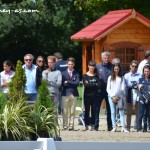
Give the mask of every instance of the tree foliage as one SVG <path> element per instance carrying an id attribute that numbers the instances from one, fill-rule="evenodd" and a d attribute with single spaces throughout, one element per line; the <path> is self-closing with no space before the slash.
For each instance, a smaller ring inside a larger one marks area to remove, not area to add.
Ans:
<path id="1" fill-rule="evenodd" d="M 27 53 L 31 53 L 36 56 L 41 55 L 45 57 L 52 54 L 57 51 L 61 52 L 64 56 L 66 60 L 69 56 L 74 56 L 77 61 L 76 64 L 77 68 L 80 68 L 81 73 L 81 62 L 82 50 L 81 43 L 73 42 L 70 38 L 70 36 L 77 32 L 100 17 L 105 14 L 111 10 L 124 9 L 129 9 L 133 8 L 137 11 L 150 18 L 149 9 L 150 1 L 132 0 L 69 0 L 21 0 L 19 1 L 14 1 L 11 3 L 0 3 L 0 10 L 20 10 L 17 12 L 12 11 L 8 12 L 0 12 L 0 49 L 4 56 L 0 56 L 0 63 L 7 59 L 12 60 L 14 64 L 18 59 L 23 59 L 23 56 Z M 25 10 L 36 10 L 39 12 L 23 12 Z M 9 52 L 9 56 L 7 55 Z"/>

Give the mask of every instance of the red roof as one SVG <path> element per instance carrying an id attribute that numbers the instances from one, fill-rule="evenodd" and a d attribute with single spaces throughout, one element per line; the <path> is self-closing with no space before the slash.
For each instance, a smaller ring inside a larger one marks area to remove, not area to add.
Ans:
<path id="1" fill-rule="evenodd" d="M 71 37 L 72 40 L 90 40 L 95 40 L 102 37 L 104 33 L 105 34 L 110 30 L 117 25 L 118 25 L 124 21 L 125 21 L 130 18 L 138 18 L 142 20 L 148 24 L 149 24 L 150 27 L 150 20 L 134 10 L 135 9 L 130 9 L 126 10 L 117 10 L 108 12 L 108 13 L 91 24 L 81 30 L 73 35 Z"/>

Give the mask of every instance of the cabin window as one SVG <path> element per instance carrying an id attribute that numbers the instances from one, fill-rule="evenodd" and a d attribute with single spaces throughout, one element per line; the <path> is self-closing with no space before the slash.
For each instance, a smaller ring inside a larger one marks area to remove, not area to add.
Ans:
<path id="1" fill-rule="evenodd" d="M 136 55 L 136 50 L 133 48 L 117 48 L 119 49 L 115 49 L 115 54 L 116 56 L 114 57 L 120 58 L 123 70 L 124 69 L 127 73 L 129 70 L 129 66 L 132 60 L 136 60 L 137 56 L 136 58 L 137 53 Z"/>

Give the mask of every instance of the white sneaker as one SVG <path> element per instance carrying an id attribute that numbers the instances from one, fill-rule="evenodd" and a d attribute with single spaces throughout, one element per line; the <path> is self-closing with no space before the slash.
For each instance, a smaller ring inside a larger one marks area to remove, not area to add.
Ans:
<path id="1" fill-rule="evenodd" d="M 111 132 L 116 132 L 116 128 L 114 126 L 113 129 L 112 128 Z"/>
<path id="2" fill-rule="evenodd" d="M 122 127 L 121 132 L 127 132 L 125 133 L 129 132 L 126 128 Z"/>

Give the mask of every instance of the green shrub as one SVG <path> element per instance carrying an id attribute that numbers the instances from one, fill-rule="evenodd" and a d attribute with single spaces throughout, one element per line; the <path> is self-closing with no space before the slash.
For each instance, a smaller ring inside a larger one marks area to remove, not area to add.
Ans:
<path id="1" fill-rule="evenodd" d="M 41 105 L 45 107 L 46 108 L 54 107 L 53 106 L 53 104 L 50 97 L 50 92 L 47 86 L 46 81 L 47 80 L 43 80 L 42 79 L 41 84 L 38 90 L 38 99 L 36 103 L 36 107 L 39 107 Z"/>
<path id="2" fill-rule="evenodd" d="M 14 77 L 13 77 L 11 82 L 9 84 L 9 90 L 8 95 L 9 101 L 14 102 L 18 102 L 18 100 L 22 99 L 26 99 L 26 95 L 24 91 L 26 81 L 26 77 L 24 69 L 22 67 L 22 63 L 19 59 L 17 62 L 16 69 Z"/>

